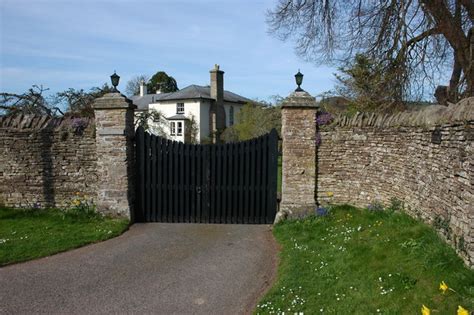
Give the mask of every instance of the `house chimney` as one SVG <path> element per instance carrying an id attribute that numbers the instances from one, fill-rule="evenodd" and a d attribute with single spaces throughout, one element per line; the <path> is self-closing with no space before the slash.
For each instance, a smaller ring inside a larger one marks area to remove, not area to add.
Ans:
<path id="1" fill-rule="evenodd" d="M 224 84 L 224 72 L 220 70 L 219 69 L 219 65 L 215 63 L 215 67 L 210 72 L 210 95 L 216 102 L 216 103 L 220 105 L 223 104 Z"/>
<path id="2" fill-rule="evenodd" d="M 213 143 L 220 143 L 219 137 L 220 133 L 224 130 L 226 118 L 225 119 L 224 100 L 224 72 L 219 69 L 219 65 L 215 63 L 214 69 L 210 70 L 210 97 L 215 100 L 211 106 L 210 113 L 210 127 Z"/>
<path id="3" fill-rule="evenodd" d="M 141 80 L 140 83 L 140 96 L 148 95 L 147 94 L 147 87 L 144 80 Z"/>

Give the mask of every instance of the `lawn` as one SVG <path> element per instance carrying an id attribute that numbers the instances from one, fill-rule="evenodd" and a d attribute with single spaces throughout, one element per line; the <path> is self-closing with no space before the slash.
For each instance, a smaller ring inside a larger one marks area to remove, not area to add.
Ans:
<path id="1" fill-rule="evenodd" d="M 456 314 L 459 304 L 470 311 L 474 310 L 474 272 L 466 268 L 453 250 L 440 239 L 432 228 L 411 218 L 403 213 L 387 211 L 372 211 L 346 206 L 338 206 L 331 208 L 328 215 L 308 218 L 300 221 L 286 221 L 275 226 L 274 235 L 282 247 L 277 281 L 256 308 L 255 314 L 292 314 L 302 312 L 306 314 L 421 314 L 422 304 L 431 309 L 431 314 Z M 443 280 L 449 288 L 443 293 L 440 289 L 440 284 Z"/>
<path id="2" fill-rule="evenodd" d="M 51 209 L 47 210 L 35 209 L 23 210 L 0 207 L 0 266 L 42 257 L 88 244 L 108 239 L 121 234 L 128 228 L 128 220 L 120 219 L 104 218 L 98 215 L 82 214 Z"/>

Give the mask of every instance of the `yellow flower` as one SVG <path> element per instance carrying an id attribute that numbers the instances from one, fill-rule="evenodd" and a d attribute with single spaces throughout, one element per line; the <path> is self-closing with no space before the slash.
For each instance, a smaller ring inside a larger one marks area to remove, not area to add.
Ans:
<path id="1" fill-rule="evenodd" d="M 333 197 L 334 193 L 332 192 L 326 192 L 326 195 L 329 197 Z"/>
<path id="2" fill-rule="evenodd" d="M 449 288 L 443 280 L 440 284 L 439 288 L 443 293 L 444 294 Z"/>
<path id="3" fill-rule="evenodd" d="M 469 315 L 469 314 L 468 310 L 464 309 L 463 307 L 459 305 L 458 307 L 457 314 L 458 315 Z"/>
<path id="4" fill-rule="evenodd" d="M 428 308 L 424 305 L 422 305 L 421 311 L 422 315 L 430 315 L 431 313 L 430 309 Z"/>

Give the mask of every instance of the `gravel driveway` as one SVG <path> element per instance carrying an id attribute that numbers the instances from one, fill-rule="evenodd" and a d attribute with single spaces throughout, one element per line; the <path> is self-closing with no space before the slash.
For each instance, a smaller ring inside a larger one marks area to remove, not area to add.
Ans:
<path id="1" fill-rule="evenodd" d="M 36 313 L 76 314 L 119 313 L 190 314 L 245 314 L 250 313 L 275 276 L 277 261 L 277 247 L 268 225 L 224 225 L 147 223 L 134 225 L 123 235 L 111 240 L 37 260 L 0 268 L 0 314 Z"/>

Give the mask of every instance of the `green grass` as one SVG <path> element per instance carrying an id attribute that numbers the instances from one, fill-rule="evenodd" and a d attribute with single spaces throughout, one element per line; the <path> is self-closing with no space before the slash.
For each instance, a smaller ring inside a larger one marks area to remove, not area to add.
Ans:
<path id="1" fill-rule="evenodd" d="M 299 221 L 286 221 L 275 226 L 274 235 L 282 246 L 277 281 L 256 308 L 255 314 L 270 314 L 303 312 L 309 314 L 420 314 L 422 303 L 431 309 L 433 314 L 455 314 L 459 304 L 470 311 L 474 311 L 474 272 L 466 268 L 453 250 L 440 239 L 432 228 L 411 218 L 405 214 L 386 211 L 380 212 L 371 212 L 348 206 L 336 206 L 331 209 L 329 216 L 313 217 Z M 445 281 L 448 286 L 456 292 L 449 290 L 444 294 L 439 290 L 440 281 Z"/>
<path id="2" fill-rule="evenodd" d="M 65 213 L 58 210 L 41 210 L 35 209 L 25 210 L 0 207 L 0 266 L 46 256 L 88 244 L 108 239 L 118 235 L 128 228 L 128 221 L 124 219 L 105 218 L 83 214 Z"/>

